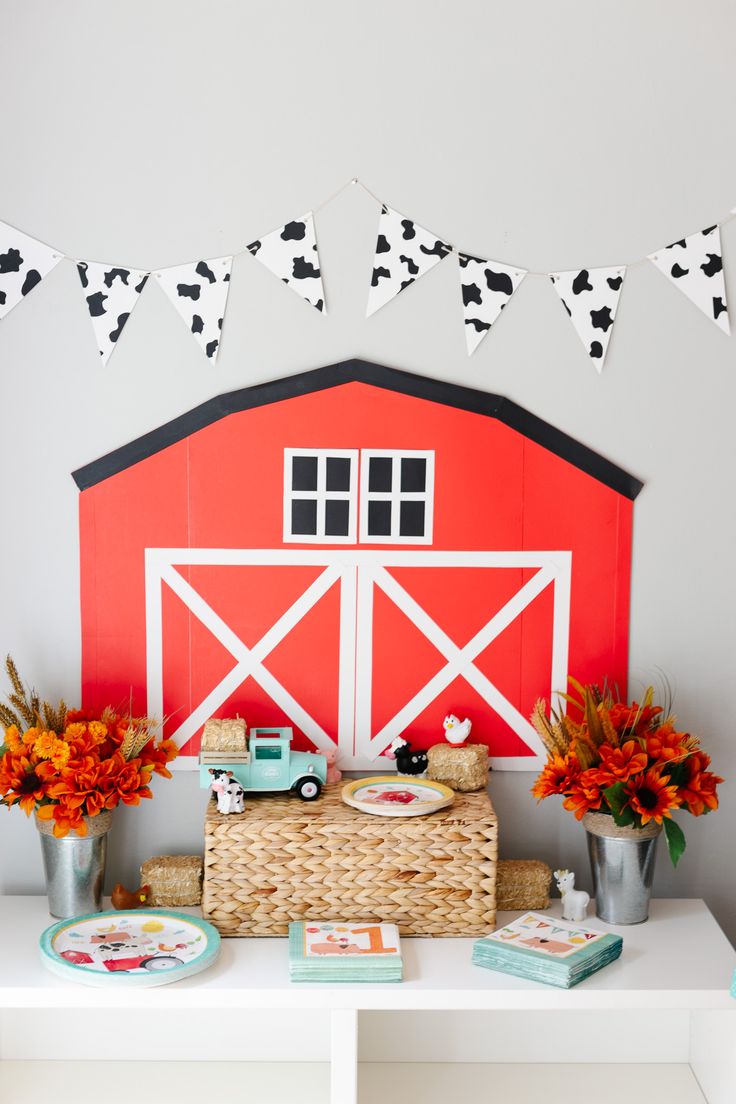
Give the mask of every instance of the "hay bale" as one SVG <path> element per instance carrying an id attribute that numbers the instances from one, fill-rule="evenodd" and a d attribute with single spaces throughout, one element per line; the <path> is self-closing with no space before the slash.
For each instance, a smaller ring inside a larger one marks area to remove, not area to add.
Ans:
<path id="1" fill-rule="evenodd" d="M 151 857 L 141 865 L 141 885 L 150 885 L 149 905 L 163 907 L 175 907 L 199 905 L 202 899 L 203 859 L 202 855 L 174 856 L 166 856 Z"/>
<path id="2" fill-rule="evenodd" d="M 545 909 L 549 907 L 549 891 L 553 873 L 547 864 L 539 860 L 500 860 L 497 869 L 497 909 L 507 911 L 513 911 L 531 909 Z"/>
<path id="3" fill-rule="evenodd" d="M 242 755 L 247 752 L 246 724 L 242 718 L 226 719 L 212 718 L 205 723 L 202 736 L 201 749 L 202 753 L 232 753 Z"/>
<path id="4" fill-rule="evenodd" d="M 489 767 L 487 746 L 480 744 L 466 744 L 455 747 L 445 743 L 438 743 L 429 749 L 427 777 L 431 779 L 445 784 L 460 792 L 468 792 L 483 789 L 487 785 Z"/>

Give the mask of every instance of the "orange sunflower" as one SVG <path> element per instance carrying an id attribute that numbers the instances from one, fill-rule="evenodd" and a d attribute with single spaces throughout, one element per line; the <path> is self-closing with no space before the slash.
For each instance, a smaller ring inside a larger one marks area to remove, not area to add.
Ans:
<path id="1" fill-rule="evenodd" d="M 626 781 L 635 775 L 645 770 L 648 764 L 647 752 L 643 751 L 638 741 L 629 740 L 619 747 L 604 744 L 599 748 L 600 758 L 600 765 L 597 769 L 596 775 L 598 783 L 603 789 L 620 781 Z"/>
<path id="2" fill-rule="evenodd" d="M 689 750 L 686 744 L 687 734 L 674 731 L 672 723 L 665 723 L 648 735 L 646 741 L 647 752 L 650 758 L 656 761 L 667 763 L 680 761 L 687 756 Z"/>
<path id="3" fill-rule="evenodd" d="M 540 801 L 553 794 L 562 794 L 566 792 L 580 772 L 580 766 L 576 759 L 568 755 L 564 756 L 554 755 L 549 758 L 531 791 L 533 795 Z"/>
<path id="4" fill-rule="evenodd" d="M 677 785 L 668 785 L 669 779 L 661 774 L 657 768 L 652 768 L 631 778 L 625 788 L 629 806 L 641 819 L 642 828 L 652 820 L 661 825 L 664 817 L 671 817 L 671 812 L 681 805 Z"/>
<path id="5" fill-rule="evenodd" d="M 579 821 L 587 812 L 600 809 L 603 798 L 602 791 L 596 780 L 597 772 L 595 767 L 583 772 L 573 781 L 563 805 L 566 810 L 573 812 Z"/>
<path id="6" fill-rule="evenodd" d="M 44 764 L 39 764 L 22 752 L 14 754 L 8 750 L 0 760 L 0 793 L 4 804 L 11 806 L 16 803 L 23 809 L 27 816 L 31 815 L 37 803 L 45 797 L 45 787 L 42 768 Z"/>

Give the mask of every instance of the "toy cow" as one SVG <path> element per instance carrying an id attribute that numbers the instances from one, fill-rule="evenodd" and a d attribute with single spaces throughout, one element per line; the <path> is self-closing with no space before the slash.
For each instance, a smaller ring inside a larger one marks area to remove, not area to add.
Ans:
<path id="1" fill-rule="evenodd" d="M 428 765 L 428 756 L 426 750 L 413 750 L 409 742 L 402 737 L 396 737 L 390 746 L 387 755 L 396 761 L 398 773 L 406 775 L 419 775 L 425 773 Z"/>
<path id="2" fill-rule="evenodd" d="M 210 768 L 209 773 L 213 778 L 210 784 L 212 791 L 216 794 L 218 811 L 222 814 L 243 813 L 245 806 L 244 798 L 245 791 L 238 781 L 234 778 L 232 770 Z"/>

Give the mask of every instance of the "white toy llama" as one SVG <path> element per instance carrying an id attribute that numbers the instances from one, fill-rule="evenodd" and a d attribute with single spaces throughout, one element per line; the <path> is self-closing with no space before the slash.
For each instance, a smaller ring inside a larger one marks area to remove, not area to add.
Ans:
<path id="1" fill-rule="evenodd" d="M 574 889 L 575 873 L 561 868 L 553 873 L 557 883 L 557 888 L 561 895 L 562 901 L 562 918 L 569 921 L 580 921 L 585 919 L 587 907 L 591 899 L 587 892 Z"/>

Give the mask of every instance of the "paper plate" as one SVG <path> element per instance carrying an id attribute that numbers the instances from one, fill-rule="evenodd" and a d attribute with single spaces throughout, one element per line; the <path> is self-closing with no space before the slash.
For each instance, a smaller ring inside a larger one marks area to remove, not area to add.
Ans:
<path id="1" fill-rule="evenodd" d="M 97 987 L 148 987 L 166 984 L 197 973 L 212 965 L 219 953 L 220 935 L 207 921 L 163 908 L 95 913 L 62 921 L 47 928 L 39 938 L 42 962 L 52 972 L 65 979 Z"/>
<path id="2" fill-rule="evenodd" d="M 455 794 L 452 789 L 436 781 L 391 775 L 365 778 L 348 783 L 342 790 L 342 800 L 347 804 L 366 813 L 383 816 L 412 816 L 429 814 L 449 805 L 454 801 Z"/>

